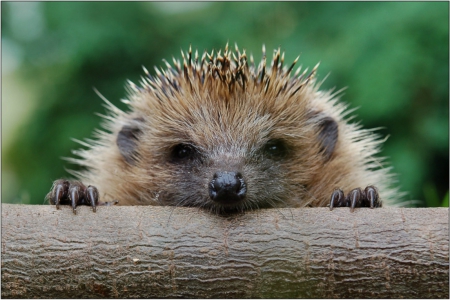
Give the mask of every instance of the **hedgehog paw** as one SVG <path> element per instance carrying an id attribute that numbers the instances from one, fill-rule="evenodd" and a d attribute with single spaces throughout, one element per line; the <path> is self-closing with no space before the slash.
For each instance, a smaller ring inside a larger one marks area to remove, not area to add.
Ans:
<path id="1" fill-rule="evenodd" d="M 368 186 L 363 190 L 359 188 L 354 189 L 348 193 L 345 198 L 342 189 L 335 189 L 332 193 L 329 206 L 331 211 L 335 207 L 350 207 L 351 211 L 353 211 L 355 207 L 369 207 L 371 208 L 382 207 L 382 203 L 379 197 L 376 187 L 372 186 Z"/>
<path id="2" fill-rule="evenodd" d="M 78 181 L 70 181 L 63 179 L 55 180 L 50 191 L 46 196 L 46 198 L 50 204 L 55 205 L 58 210 L 60 205 L 72 205 L 73 213 L 76 214 L 76 207 L 80 205 L 88 205 L 92 207 L 94 212 L 96 212 L 96 206 L 109 206 L 114 205 L 118 203 L 118 201 L 108 202 L 100 202 L 98 189 L 94 186 L 89 185 L 87 187 L 82 183 Z"/>

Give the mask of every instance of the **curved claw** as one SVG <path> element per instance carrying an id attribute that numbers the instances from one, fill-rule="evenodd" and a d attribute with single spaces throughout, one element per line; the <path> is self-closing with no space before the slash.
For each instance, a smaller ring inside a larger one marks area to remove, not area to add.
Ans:
<path id="1" fill-rule="evenodd" d="M 56 208 L 59 209 L 60 207 L 60 203 L 66 201 L 67 199 L 69 186 L 69 182 L 66 180 L 59 180 L 54 183 L 53 189 L 54 193 L 49 193 L 50 196 L 48 198 L 52 204 L 56 205 Z"/>
<path id="2" fill-rule="evenodd" d="M 93 186 L 89 185 L 86 189 L 85 194 L 85 198 L 87 202 L 87 203 L 91 205 L 93 209 L 93 212 L 96 212 L 96 208 L 98 203 L 99 194 L 97 188 Z"/>
<path id="3" fill-rule="evenodd" d="M 76 215 L 76 207 L 80 200 L 80 187 L 78 186 L 71 186 L 69 191 L 69 195 L 71 202 L 74 215 L 75 213 Z"/>
<path id="4" fill-rule="evenodd" d="M 362 191 L 358 188 L 353 190 L 350 193 L 350 204 L 351 212 L 353 212 L 355 207 L 360 205 L 362 193 Z"/>
<path id="5" fill-rule="evenodd" d="M 60 209 L 60 201 L 64 194 L 64 186 L 62 185 L 57 185 L 56 187 L 55 194 L 53 199 L 50 200 L 52 200 L 52 204 L 56 205 L 56 208 L 59 209 Z"/>
<path id="6" fill-rule="evenodd" d="M 330 210 L 334 210 L 333 209 L 336 205 L 337 207 L 342 206 L 342 201 L 344 197 L 344 194 L 342 190 L 340 189 L 335 189 L 332 194 L 330 201 Z"/>
<path id="7" fill-rule="evenodd" d="M 369 203 L 370 208 L 372 209 L 380 206 L 380 204 L 378 200 L 378 193 L 374 186 L 367 186 L 365 190 L 366 197 Z"/>

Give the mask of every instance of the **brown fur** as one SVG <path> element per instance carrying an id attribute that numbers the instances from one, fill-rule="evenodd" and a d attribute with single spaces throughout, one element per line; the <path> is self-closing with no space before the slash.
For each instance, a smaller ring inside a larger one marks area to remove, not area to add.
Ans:
<path id="1" fill-rule="evenodd" d="M 183 55 L 183 63 L 174 60 L 174 66 L 167 65 L 166 70 L 156 70 L 156 77 L 146 74 L 140 86 L 129 84 L 129 112 L 120 111 L 105 99 L 111 112 L 106 118 L 105 129 L 110 132 L 97 131 L 97 141 L 89 141 L 88 149 L 75 152 L 82 158 L 70 160 L 87 167 L 86 171 L 73 173 L 86 184 L 95 185 L 99 190 L 102 201 L 119 200 L 119 205 L 172 205 L 204 207 L 213 210 L 222 210 L 208 198 L 208 185 L 217 170 L 241 172 L 248 188 L 245 200 L 236 209 L 276 207 L 326 206 L 334 189 L 341 188 L 346 193 L 357 187 L 376 186 L 384 205 L 391 204 L 396 191 L 388 187 L 392 178 L 388 168 L 383 168 L 381 159 L 375 157 L 382 142 L 369 130 L 364 130 L 346 120 L 346 106 L 338 102 L 336 95 L 328 91 L 320 91 L 315 76 L 316 71 L 291 74 L 293 66 L 283 67 L 283 56 L 276 50 L 271 66 L 266 66 L 265 49 L 260 65 L 254 66 L 252 57 L 248 63 L 246 54 L 238 49 L 233 54 L 226 46 L 223 54 L 205 53 L 201 59 L 190 51 Z M 192 145 L 202 153 L 203 160 L 186 164 L 174 163 L 170 158 L 171 149 L 180 143 Z M 337 142 L 325 151 L 320 135 L 320 124 L 326 117 L 338 126 Z M 288 154 L 283 159 L 272 159 L 260 154 L 266 143 L 274 139 L 283 141 L 288 147 Z M 117 140 L 121 130 L 125 140 L 123 148 L 119 149 Z"/>

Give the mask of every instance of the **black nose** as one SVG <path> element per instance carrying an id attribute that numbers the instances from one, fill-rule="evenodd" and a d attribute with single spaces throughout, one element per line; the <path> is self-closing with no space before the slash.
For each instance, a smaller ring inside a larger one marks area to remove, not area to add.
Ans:
<path id="1" fill-rule="evenodd" d="M 209 193 L 210 197 L 213 201 L 222 203 L 223 204 L 230 204 L 235 203 L 241 200 L 245 197 L 246 193 L 246 186 L 245 182 L 242 177 L 241 173 L 237 172 L 216 172 L 214 175 L 212 180 L 209 185 Z"/>

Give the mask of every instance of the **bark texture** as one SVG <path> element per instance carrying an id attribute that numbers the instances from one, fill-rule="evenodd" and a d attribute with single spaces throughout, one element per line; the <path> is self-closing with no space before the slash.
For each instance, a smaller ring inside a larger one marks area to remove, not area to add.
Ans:
<path id="1" fill-rule="evenodd" d="M 38 206 L 2 204 L 2 298 L 173 298 L 182 297 L 197 298 L 298 298 L 449 298 L 449 253 L 448 208 L 408 209 L 403 208 L 357 209 L 352 213 L 346 208 L 338 208 L 332 211 L 326 208 L 282 209 L 261 210 L 228 216 L 219 216 L 194 208 L 155 207 L 147 206 L 117 207 L 100 207 L 95 214 L 89 207 L 79 207 L 76 216 L 68 206 L 57 210 L 52 206 Z"/>

